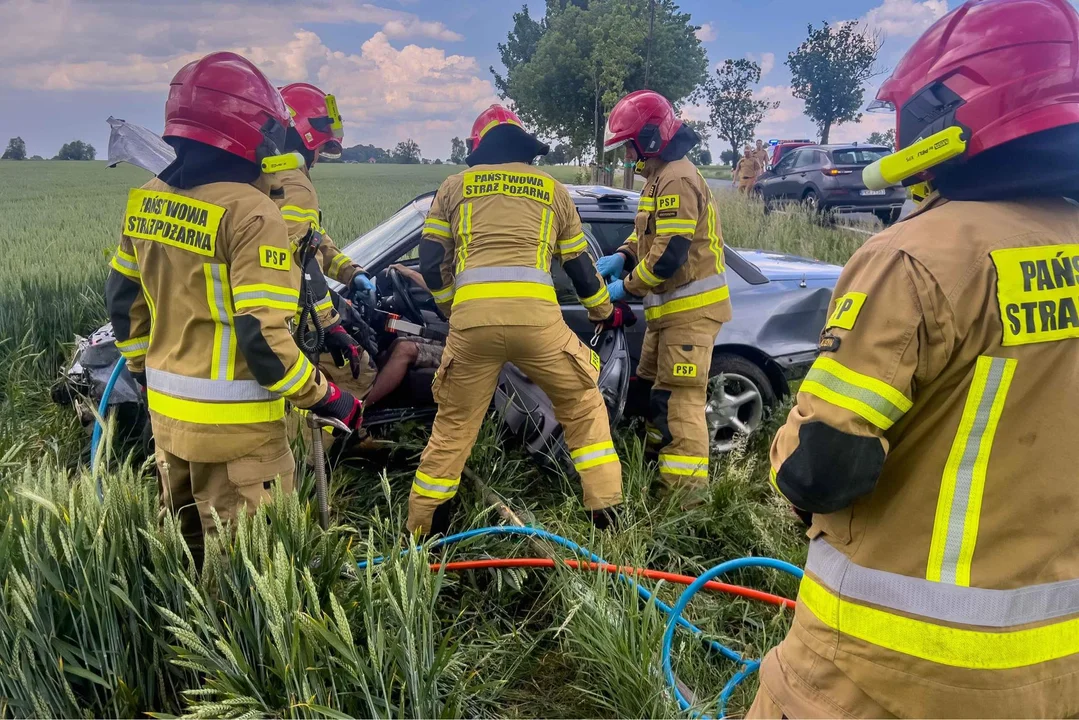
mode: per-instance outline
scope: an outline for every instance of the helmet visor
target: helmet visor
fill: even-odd
[[[321,145],[318,151],[320,156],[327,159],[334,160],[338,159],[341,157],[343,150],[341,142],[337,140],[330,140]]]

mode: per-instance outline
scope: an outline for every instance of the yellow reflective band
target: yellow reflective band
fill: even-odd
[[[340,272],[344,266],[351,264],[351,258],[343,253],[338,253],[333,259],[329,265],[330,273],[336,277]]]
[[[959,425],[943,474],[939,493],[926,578],[932,581],[969,587],[971,565],[979,527],[981,507],[989,459],[995,434],[1017,363],[1015,359],[980,356],[978,360]]]
[[[149,335],[136,337],[123,341],[116,341],[115,345],[122,355],[126,358],[130,359],[145,356],[148,350],[150,341]]]
[[[671,220],[657,220],[656,225],[657,235],[675,234],[681,232],[687,232],[692,233],[696,231],[697,222],[693,220],[686,220],[675,219]]]
[[[261,283],[233,287],[234,307],[238,310],[247,308],[266,307],[281,309],[294,312],[299,301],[299,291],[293,288]]]
[[[659,454],[659,472],[672,475],[696,477],[708,477],[708,457]]]
[[[635,269],[639,277],[648,287],[653,287],[663,282],[663,280],[650,271],[644,262],[640,262]]]
[[[214,336],[212,354],[210,380],[234,380],[236,343],[234,337],[231,289],[228,280],[228,268],[223,264],[206,263],[203,267],[206,283],[207,299],[211,317],[214,322]]]
[[[452,237],[450,230],[439,227],[435,227],[425,224],[423,232],[424,235],[429,235],[445,239],[451,239]]]
[[[769,478],[770,482],[777,492],[779,492],[782,496],[782,491],[779,489],[777,481],[777,472],[775,468],[769,467]]]
[[[305,219],[313,221],[317,223],[319,219],[319,211],[316,209],[307,208],[291,205],[286,205],[281,207],[281,211],[282,215],[288,215],[298,219]]]
[[[313,366],[305,357],[301,355],[281,380],[266,389],[272,392],[278,393],[287,397],[293,395],[302,390],[305,384],[313,372]]]
[[[416,494],[434,499],[448,499],[453,497],[456,493],[460,483],[460,478],[452,479],[436,478],[417,470],[415,476],[412,489]]]
[[[546,271],[549,267],[548,260],[551,248],[551,236],[554,217],[554,213],[548,208],[544,208],[541,214],[541,218],[540,229],[537,246],[537,258],[535,268]]]
[[[691,296],[674,300],[655,307],[646,308],[645,313],[646,320],[654,320],[667,315],[705,307],[710,305],[728,300],[730,295],[729,287],[723,286],[706,292]]]
[[[318,313],[326,312],[333,309],[333,305],[332,298],[327,294],[325,299],[314,305],[314,311]]]
[[[830,358],[818,357],[798,390],[818,397],[825,401],[854,413],[883,430],[887,430],[912,407],[912,402],[903,393],[884,382],[852,370]]]
[[[432,291],[432,295],[436,302],[441,303],[449,302],[454,296],[455,286],[452,282],[451,284],[439,290]]]
[[[150,410],[171,419],[194,424],[207,425],[228,425],[261,423],[278,421],[284,418],[284,399],[279,398],[267,401],[214,403],[176,398],[148,389],[147,398]]]
[[[112,269],[137,282],[141,280],[141,275],[136,265],[114,255],[111,259],[109,264]]]
[[[619,458],[612,449],[609,453],[587,460],[574,463],[574,466],[577,471],[584,471],[601,465],[620,462]]]
[[[460,242],[457,252],[457,265],[456,269],[457,273],[461,273],[465,269],[468,252],[468,247],[472,238],[472,203],[465,203],[461,208],[459,215],[458,230],[458,238]]]
[[[724,274],[725,268],[721,235],[719,229],[719,222],[715,207],[715,201],[709,191],[709,202],[707,216],[707,232],[709,243],[709,248],[715,258],[716,263],[715,265],[717,274]]]
[[[641,211],[649,212],[655,209],[655,198],[650,196],[645,196],[640,198],[638,206],[638,210]]]
[[[587,241],[583,232],[564,240],[560,240],[558,244],[560,252],[565,254],[584,251],[587,247]]]
[[[509,118],[498,120],[493,120],[486,125],[479,133],[478,138],[481,139],[488,131],[501,124],[507,124],[522,127],[519,123]]]
[[[557,297],[553,287],[539,283],[507,281],[509,282],[491,282],[466,285],[456,289],[454,297],[454,305],[476,299],[495,299],[528,298],[541,300],[557,304]]]
[[[838,632],[893,651],[948,666],[981,670],[1001,670],[1024,667],[1059,659],[1079,653],[1079,618],[1022,630],[999,632],[987,632],[949,627],[894,614],[837,597],[807,574],[802,578],[798,600],[823,623]]]
[[[586,308],[591,308],[596,307],[610,300],[609,292],[605,284],[597,293],[589,297],[580,299],[582,305]]]
[[[637,243],[638,239],[636,231],[635,230],[626,238],[625,243],[630,244]]]
[[[436,218],[428,216],[425,220],[425,226],[430,226],[448,231],[452,228],[449,222]]]
[[[214,204],[167,192],[134,189],[129,192],[124,223],[124,234],[129,237],[152,241],[212,258],[215,253],[216,235],[226,208]]]
[[[137,259],[134,254],[130,254],[123,250],[121,245],[116,247],[115,254],[123,260],[137,265]]]
[[[599,450],[612,449],[614,448],[613,441],[607,440],[580,448],[571,452],[571,459],[575,459]]]

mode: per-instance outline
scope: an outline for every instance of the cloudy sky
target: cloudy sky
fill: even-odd
[[[83,138],[105,151],[110,114],[160,131],[168,82],[178,67],[207,52],[228,48],[252,58],[277,84],[306,80],[336,94],[345,120],[347,145],[362,143],[390,147],[409,136],[418,140],[425,157],[448,157],[451,136],[464,136],[478,111],[497,100],[488,66],[500,67],[496,44],[503,41],[523,0],[255,0],[0,0],[0,143],[17,134],[25,139],[28,153],[52,157],[63,142]],[[814,127],[803,116],[800,102],[790,97],[786,56],[805,36],[808,22],[862,20],[886,36],[880,64],[891,68],[917,35],[948,10],[947,0],[682,0],[681,7],[692,15],[713,67],[726,58],[751,57],[765,70],[758,96],[781,101],[759,129],[760,137],[814,137]],[[885,116],[868,115],[860,126],[841,126],[832,132],[835,140],[859,140],[893,122]],[[545,0],[527,0],[534,17],[542,15]],[[688,117],[701,117],[700,108],[687,108]]]

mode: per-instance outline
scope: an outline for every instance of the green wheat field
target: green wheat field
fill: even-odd
[[[411,471],[427,437],[423,427],[401,427],[392,453],[340,463],[333,472],[334,528],[319,530],[310,477],[295,496],[280,496],[208,548],[205,572],[195,573],[173,518],[159,512],[151,462],[114,453],[105,457],[103,501],[99,501],[87,469],[88,441],[69,409],[53,406],[49,393],[77,333],[87,334],[104,321],[103,290],[107,260],[117,241],[125,193],[150,175],[129,165],[107,170],[102,162],[0,162],[0,516],[0,717],[681,717],[666,689],[658,659],[666,616],[609,575],[568,570],[485,570],[454,574],[429,570],[429,563],[449,558],[540,556],[549,551],[514,539],[480,539],[447,551],[399,553]],[[543,527],[577,541],[615,563],[696,575],[720,561],[754,553],[803,562],[805,543],[800,525],[767,482],[767,445],[783,410],[759,434],[713,464],[709,503],[688,512],[650,492],[659,475],[644,459],[636,427],[621,428],[616,439],[625,471],[626,527],[616,535],[595,533],[581,510],[578,486],[541,472],[488,422],[468,463],[493,489]],[[314,175],[330,235],[342,246],[454,171],[450,166],[333,165],[316,167]],[[765,215],[761,206],[724,192],[720,209],[726,243],[777,250],[843,263],[865,236],[822,227],[801,212]],[[701,594],[686,613],[706,633],[753,659],[785,635],[791,612],[725,596]],[[676,672],[708,713],[736,665],[706,653],[700,642],[680,632],[675,643]],[[464,483],[453,524],[456,531],[496,521],[484,499]],[[746,571],[730,580],[794,597],[795,581],[763,571]],[[751,679],[732,697],[731,713],[744,712],[756,688]],[[376,569],[357,570],[357,562],[380,555],[394,558]],[[669,603],[682,588],[648,582]],[[577,168],[555,168],[560,180],[575,181]]]

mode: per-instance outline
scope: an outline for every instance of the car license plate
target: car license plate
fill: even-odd
[[[866,189],[860,191],[861,196],[882,196],[886,194],[886,190],[870,190]]]

